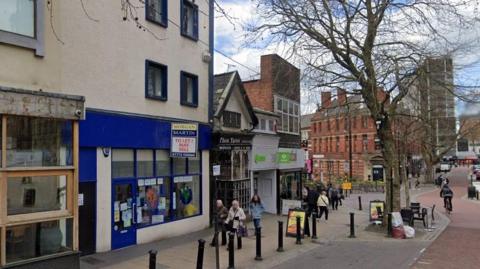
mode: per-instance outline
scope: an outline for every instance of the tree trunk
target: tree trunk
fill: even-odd
[[[425,174],[424,183],[433,183],[434,181],[434,166],[431,162],[427,161],[426,162],[426,167]]]
[[[408,175],[406,175],[406,169],[405,171],[406,163],[405,159],[402,155],[401,160],[401,164],[400,175],[401,181],[402,181],[404,186],[405,202],[405,207],[408,207],[410,204],[410,187]]]

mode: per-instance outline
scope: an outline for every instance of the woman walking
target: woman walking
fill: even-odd
[[[249,210],[253,220],[254,224],[255,230],[260,227],[261,218],[264,211],[265,210],[260,198],[256,193],[252,198],[250,202]]]
[[[239,233],[239,229],[244,226],[243,222],[245,221],[246,217],[246,216],[243,210],[239,205],[239,203],[237,200],[233,200],[232,205],[228,213],[228,216],[225,222],[230,232],[236,234],[237,236],[238,249],[241,249],[241,236]]]
[[[319,220],[322,216],[324,212],[325,214],[325,220],[328,220],[328,211],[329,199],[327,196],[325,191],[322,191],[322,192],[317,201],[317,206],[319,207],[320,211]]]

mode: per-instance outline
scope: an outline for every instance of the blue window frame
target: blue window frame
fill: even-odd
[[[182,71],[181,70],[180,79],[180,86],[181,90],[180,93],[181,105],[194,107],[198,107],[198,76]]]
[[[145,98],[155,99],[163,101],[167,101],[168,93],[167,87],[168,75],[167,66],[148,60],[146,60],[145,69]]]
[[[146,12],[146,19],[149,21],[164,27],[168,27],[168,0],[146,0],[145,10]]]
[[[189,0],[181,0],[181,35],[193,40],[196,41],[198,40],[198,6],[194,4]]]

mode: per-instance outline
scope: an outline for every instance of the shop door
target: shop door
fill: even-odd
[[[120,181],[114,181],[112,185],[112,249],[116,249],[136,244],[136,232],[135,223],[136,206],[135,202],[136,192],[136,182],[133,180],[122,180]]]
[[[79,248],[81,252],[81,255],[86,255],[95,253],[96,219],[96,181],[90,182],[80,182],[79,187]]]

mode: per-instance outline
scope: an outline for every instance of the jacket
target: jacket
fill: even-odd
[[[234,210],[232,206],[228,212],[228,216],[225,222],[227,224],[232,221],[232,228],[236,229],[240,226],[243,225],[243,222],[246,218],[246,216],[242,208],[237,208],[237,210]],[[234,219],[238,217],[238,221],[237,219]]]
[[[320,195],[317,201],[317,206],[322,207],[327,207],[329,204],[329,200],[327,196],[325,195]]]
[[[442,198],[449,197],[453,197],[453,192],[449,187],[448,185],[444,185],[441,190],[440,193],[440,197],[444,197]]]
[[[318,192],[314,190],[310,190],[308,193],[306,200],[306,201],[308,204],[309,205],[315,205],[317,202],[319,196]]]
[[[216,210],[216,214],[218,223],[224,223],[228,216],[228,209],[224,206],[223,206],[219,208],[217,206]]]
[[[262,203],[251,203],[249,207],[250,213],[253,219],[261,219],[261,216],[265,209]]]

